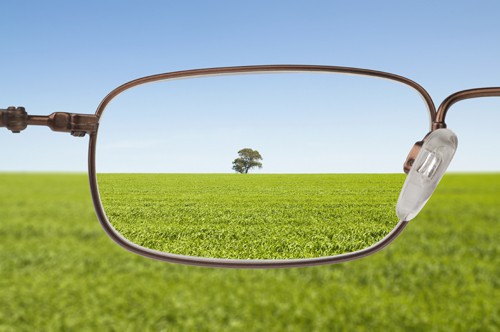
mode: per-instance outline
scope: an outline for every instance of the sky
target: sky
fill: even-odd
[[[3,0],[0,4],[0,40],[2,44],[0,55],[0,107],[25,106],[29,114],[45,115],[54,112],[94,113],[101,99],[116,86],[139,77],[159,73],[195,68],[264,64],[313,64],[367,68],[399,74],[418,82],[429,92],[437,106],[450,94],[463,89],[500,85],[500,2],[496,1],[208,1],[17,1]],[[323,77],[308,78],[319,87],[301,100],[304,81],[278,76],[271,78],[222,78],[218,81],[201,81],[213,90],[210,101],[201,107],[195,103],[206,90],[203,86],[194,87],[199,81],[174,83],[185,92],[173,93],[167,82],[130,93],[105,114],[99,135],[98,152],[98,171],[129,171],[133,169],[156,172],[231,172],[231,162],[239,148],[250,147],[260,151],[264,158],[262,172],[354,172],[399,170],[412,144],[426,134],[428,120],[420,100],[393,84],[335,77],[331,84],[342,88],[344,101],[353,100],[352,105],[346,106],[328,92],[330,87]],[[0,128],[3,153],[0,159],[0,171],[86,171],[88,138],[76,138],[44,128],[30,127],[19,135]],[[499,144],[500,97],[459,103],[449,111],[447,124],[458,136],[459,148],[450,169],[458,171],[500,171]],[[146,130],[131,112],[140,108],[158,128]],[[171,99],[164,98],[162,107],[144,107],[152,102],[151,94],[165,97],[168,89]],[[365,87],[360,97],[347,99],[357,85]],[[197,96],[187,98],[194,105],[178,105],[189,92]],[[291,100],[286,96],[294,96],[296,102],[279,109],[278,103]],[[243,111],[246,100],[257,101],[252,110]],[[335,113],[330,112],[343,107],[353,107],[351,112]],[[312,93],[322,93],[321,104]],[[223,94],[229,87],[236,89],[230,94]],[[116,107],[128,103],[136,108]],[[397,130],[388,120],[397,121]],[[348,143],[358,148],[349,151]],[[221,101],[230,106],[224,110]]]

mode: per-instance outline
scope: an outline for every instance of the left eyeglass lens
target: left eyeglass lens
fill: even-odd
[[[395,211],[396,202],[405,178],[401,167],[411,146],[427,132],[429,127],[428,111],[420,96],[411,88],[396,82],[369,77],[338,74],[296,73],[252,74],[248,75],[212,76],[159,82],[135,87],[120,94],[108,105],[101,120],[97,142],[96,171],[103,208],[112,226],[127,239],[144,247],[177,254],[217,258],[262,259],[284,259],[329,256],[357,251],[375,244],[390,232],[398,222]],[[262,157],[262,169],[252,168],[245,174],[237,174],[232,168],[240,150],[246,148],[257,150]]]

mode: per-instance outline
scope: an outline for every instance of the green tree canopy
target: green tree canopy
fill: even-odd
[[[235,159],[232,163],[233,165],[232,169],[237,172],[242,174],[246,174],[251,169],[255,167],[262,168],[262,163],[259,161],[263,159],[259,152],[255,150],[249,148],[245,148],[238,151],[239,157]]]

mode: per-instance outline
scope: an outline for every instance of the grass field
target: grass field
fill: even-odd
[[[500,174],[466,175],[447,175],[423,211],[393,244],[375,255],[346,264],[296,269],[266,270],[225,270],[175,265],[146,259],[127,252],[110,241],[101,229],[94,215],[85,175],[51,174],[0,174],[0,331],[340,331],[498,331],[500,327],[500,241]]]
[[[101,197],[106,214],[115,228],[129,240],[145,247],[171,253],[217,258],[264,259],[318,257],[357,251],[375,244],[391,231],[398,222],[395,211],[395,207],[404,179],[404,174],[174,174],[98,174],[98,180]]]

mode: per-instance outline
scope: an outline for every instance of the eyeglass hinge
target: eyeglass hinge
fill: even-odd
[[[24,107],[9,107],[6,109],[0,109],[0,127],[5,127],[14,133],[18,133],[23,130],[29,125],[35,125],[48,126],[51,130],[59,132],[68,132],[77,137],[81,137],[97,131],[98,123],[98,116],[91,114],[81,114],[60,112],[56,112],[46,116],[28,115]]]
[[[28,116],[26,111],[25,111],[24,107],[9,107],[6,109],[0,109],[0,127],[5,127],[14,133],[18,133],[23,130],[27,128],[27,120]]]

